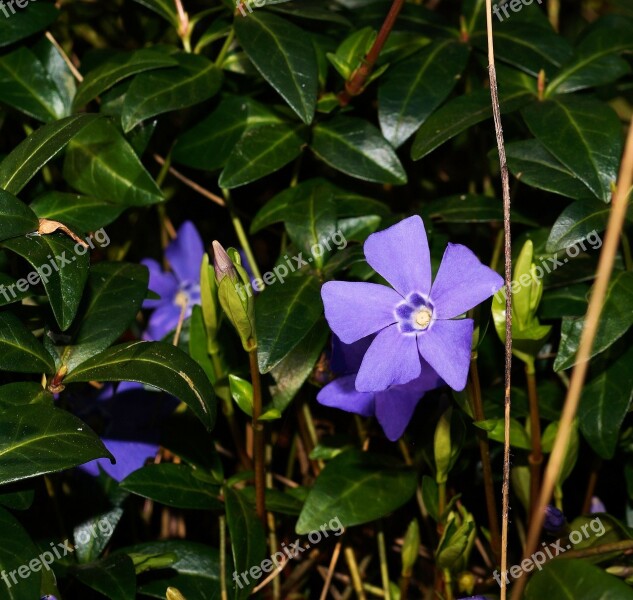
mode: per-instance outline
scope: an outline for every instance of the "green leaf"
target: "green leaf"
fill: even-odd
[[[285,493],[273,488],[265,489],[265,506],[268,511],[274,512],[286,515],[295,516],[299,515],[303,506],[303,502],[289,493]],[[242,494],[252,506],[255,506],[255,487],[246,487],[240,490]]]
[[[497,198],[478,194],[460,194],[434,200],[423,206],[421,211],[423,218],[429,218],[444,223],[468,223],[503,222],[503,210],[501,204]],[[535,226],[535,222],[513,211],[512,216],[512,222],[526,224]]]
[[[117,83],[133,75],[146,71],[160,68],[177,66],[178,62],[173,57],[161,52],[147,48],[143,48],[134,52],[128,53],[118,52],[98,67],[88,72],[79,87],[73,102],[75,109],[83,106]]]
[[[0,414],[0,484],[6,483],[71,468],[98,458],[113,458],[98,437],[84,422],[63,410],[40,404],[4,409]]]
[[[156,387],[172,395],[187,404],[209,430],[214,427],[216,415],[216,398],[212,387],[202,368],[183,352],[173,346],[157,342],[133,342],[115,346],[81,364],[65,378],[65,382],[112,381],[135,381]]]
[[[219,178],[220,187],[231,189],[257,180],[278,170],[299,156],[307,141],[304,126],[294,126],[283,124],[258,126],[246,129],[242,136],[233,149],[227,160],[226,165]]]
[[[42,37],[31,49],[41,64],[42,64],[47,75],[55,87],[63,103],[65,116],[72,114],[72,99],[75,95],[77,86],[73,75],[63,56],[54,44],[46,37]]]
[[[280,17],[259,11],[251,14],[246,18],[236,18],[234,26],[239,42],[249,58],[261,74],[306,124],[310,124],[313,118],[316,106],[318,79],[318,69],[315,51],[310,36],[300,28]]]
[[[593,99],[573,96],[574,97],[562,97],[534,104],[523,110],[523,116],[530,130],[549,152],[564,165],[593,192],[595,196],[607,203],[610,199],[613,186],[616,180],[622,147],[621,125],[614,111],[606,104]]]
[[[540,307],[539,314],[543,319],[557,319],[567,316],[582,316],[586,313],[589,288],[586,284],[577,284],[549,290],[544,294]]]
[[[41,384],[33,382],[18,382],[0,386],[0,407],[13,407],[31,404],[44,404],[49,406],[53,406],[53,398],[52,394],[43,388]]]
[[[541,600],[548,597],[561,598],[581,598],[585,600],[628,600],[633,598],[633,590],[618,578],[607,573],[585,560],[573,559],[552,560],[545,564],[539,572],[535,573],[528,584],[525,593],[525,600]]]
[[[70,373],[80,364],[109,347],[126,329],[139,311],[146,296],[149,277],[147,268],[141,265],[126,263],[103,262],[96,265],[91,269],[85,294],[78,315],[77,327],[70,332],[73,343],[58,349],[60,359]]]
[[[174,162],[190,167],[212,171],[222,167],[226,164],[227,158],[241,137],[248,124],[250,100],[236,96],[225,96],[215,110],[205,119],[179,137],[173,149],[172,156]]]
[[[597,355],[605,350],[621,337],[633,324],[633,272],[616,272],[612,277],[605,299],[595,340],[591,351],[590,358]],[[570,368],[574,364],[584,323],[584,318],[565,317],[562,322],[561,339],[558,351],[554,364],[554,371],[559,371]]]
[[[241,378],[233,374],[229,374],[228,378],[231,395],[242,411],[249,416],[252,416],[253,402],[253,391],[252,384],[248,381]]]
[[[17,195],[36,173],[49,161],[81,130],[89,124],[98,119],[97,115],[82,114],[65,118],[43,126],[30,135],[7,155],[0,163],[0,187],[6,191]]]
[[[145,119],[168,112],[185,108],[207,100],[219,91],[222,81],[222,71],[212,62],[204,56],[183,53],[172,55],[178,63],[177,67],[166,69],[155,70],[137,75],[128,89],[124,100],[121,120],[124,131],[128,132]]]
[[[7,8],[7,12],[0,17],[0,47],[6,46],[14,43],[46,28],[55,21],[60,12],[53,3],[41,1],[37,3],[30,3],[27,10],[13,9],[10,13]]]
[[[253,508],[247,501],[242,491],[225,486],[224,491],[227,521],[231,542],[235,572],[239,574],[261,564],[266,552],[266,544],[264,530],[260,521],[257,517]],[[240,586],[232,585],[234,589],[234,599],[241,600],[247,598],[257,583],[251,578],[245,586],[240,579]]]
[[[630,367],[633,363],[633,345],[623,355],[615,357],[612,363],[584,386],[578,411],[579,427],[585,438],[597,454],[605,460],[610,460],[614,456],[621,426],[629,410],[633,396],[633,371]]]
[[[68,183],[80,192],[104,201],[127,206],[142,206],[161,202],[164,198],[160,189],[144,167],[128,142],[108,120],[103,119],[93,123],[72,140],[67,151],[64,166],[64,175]]]
[[[177,28],[179,24],[178,14],[176,8],[176,4],[170,0],[133,0],[136,2],[148,8],[164,18],[168,22],[173,26]]]
[[[375,127],[363,119],[340,115],[330,121],[317,124],[314,128],[311,147],[314,153],[331,167],[358,179],[381,183],[389,183],[401,185],[407,183],[407,175],[394,150]]]
[[[10,238],[20,236],[37,231],[39,225],[39,221],[37,217],[29,207],[10,193],[0,190],[0,242]]]
[[[506,145],[506,152],[509,169],[519,181],[531,186],[568,197],[576,199],[591,197],[593,192],[575,175],[573,171],[562,164],[536,139],[513,142]]]
[[[187,465],[179,464],[165,463],[163,464],[149,465],[135,471],[126,477],[120,484],[123,489],[142,497],[147,498],[168,506],[185,509],[214,510],[223,508],[223,504],[218,498],[220,488],[209,484],[204,478],[197,476],[196,471]]]
[[[39,556],[40,551],[17,519],[4,509],[0,507],[0,528],[3,533],[3,542],[0,546],[0,571],[5,574],[9,583],[3,591],[3,595],[6,600],[26,600],[26,598],[39,598],[42,575],[41,571],[29,571],[29,577],[23,579],[15,572],[23,565],[28,565],[31,560]],[[3,581],[1,586],[5,587],[6,581]],[[14,580],[9,576],[13,572]]]
[[[55,366],[51,356],[17,317],[8,312],[1,312],[0,317],[0,369],[2,370],[25,373],[54,373]]]
[[[311,276],[292,276],[285,283],[270,286],[263,291],[255,304],[255,319],[257,330],[259,368],[262,373],[266,373],[280,363],[306,335],[322,314],[322,305],[319,293],[319,282]]]
[[[123,509],[119,507],[113,507],[105,513],[93,515],[87,520],[74,527],[73,532],[73,540],[76,551],[77,560],[81,563],[88,563],[97,559],[102,553],[110,541],[119,522],[123,514]],[[120,495],[122,493],[117,490]]]
[[[460,77],[468,59],[469,53],[467,46],[452,39],[441,39],[390,69],[380,85],[378,95],[380,125],[383,135],[394,147],[398,147],[404,143],[442,102],[450,93]]]
[[[29,281],[22,279],[28,287],[42,281],[56,320],[62,331],[68,329],[72,323],[78,310],[89,269],[89,258],[88,249],[75,242],[64,234],[54,233],[49,235],[27,236],[7,240],[1,245],[21,256],[33,266],[35,275]]]
[[[133,562],[130,557],[124,554],[119,554],[85,565],[80,566],[73,570],[74,577],[85,585],[105,595],[111,600],[134,600],[136,596],[136,574]]]
[[[350,450],[338,456],[328,463],[317,479],[309,494],[296,526],[296,533],[303,534],[318,530],[323,525],[331,523],[334,516],[339,522],[339,526],[347,527],[373,521],[395,511],[409,500],[415,492],[417,484],[417,476],[414,470],[401,467],[400,463],[389,457],[355,450]],[[372,502],[367,502],[367,498],[371,498]]]
[[[596,199],[585,199],[570,204],[557,219],[552,228],[546,246],[547,253],[555,253],[581,242],[593,233],[597,234],[605,230],[611,207]]]
[[[411,151],[411,157],[415,160],[419,160],[446,142],[474,125],[490,118],[492,114],[490,91],[486,90],[478,90],[472,93],[452,99],[428,117],[422,124],[415,137]],[[516,90],[501,99],[500,108],[504,115],[509,113],[529,103],[535,97],[527,91],[523,90]]]
[[[48,122],[68,116],[64,102],[55,85],[48,75],[43,65],[32,51],[25,47],[20,47],[15,51],[0,58],[0,101],[1,101],[42,122]]]
[[[510,436],[510,442],[513,447],[531,451],[531,440],[524,427],[515,419],[511,419]],[[474,425],[487,432],[488,437],[493,440],[502,443],[504,442],[504,419],[490,419],[483,421],[475,421]]]
[[[33,504],[35,497],[34,489],[27,487],[20,483],[17,484],[11,484],[3,487],[3,490],[0,494],[0,505],[1,505],[12,510],[28,510]]]
[[[30,204],[30,209],[40,218],[44,218],[61,222],[74,230],[87,231],[95,231],[111,223],[125,210],[124,206],[113,204],[103,200],[77,194],[54,191],[49,191],[38,197]]]

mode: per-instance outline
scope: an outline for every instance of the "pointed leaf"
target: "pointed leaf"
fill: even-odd
[[[37,231],[39,225],[39,221],[37,217],[29,207],[10,193],[0,190],[0,242],[10,238],[20,236]]]
[[[13,8],[13,13],[7,7],[0,18],[0,47],[12,44],[33,34],[46,28],[55,21],[60,12],[54,3],[40,2],[30,4],[27,11]]]
[[[19,319],[9,312],[1,312],[0,317],[0,369],[16,372],[37,373],[51,373],[55,371],[55,366],[50,355],[33,335],[22,323]]]

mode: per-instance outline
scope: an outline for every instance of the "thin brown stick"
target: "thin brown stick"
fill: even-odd
[[[203,196],[212,201],[220,206],[225,207],[226,205],[224,199],[214,194],[201,186],[178,171],[174,167],[169,167],[169,172],[175,177],[184,183],[189,187]],[[154,158],[161,166],[165,164],[165,159],[157,154],[153,154]]]
[[[604,302],[620,241],[620,236],[626,215],[629,193],[633,179],[633,118],[629,127],[627,142],[619,172],[617,189],[613,201],[602,249],[599,260],[596,279],[590,298],[575,364],[573,370],[557,434],[544,476],[539,501],[534,511],[528,534],[524,557],[530,556],[537,547],[545,515],[545,509],[550,500],[561,470],[572,430],[588,368],[591,352],[597,331]],[[512,596],[513,600],[519,600],[528,578],[521,577],[516,581]]]
[[[322,591],[320,596],[320,600],[326,600],[328,594],[331,586],[332,580],[340,554],[341,549],[342,545],[342,540],[339,540],[336,545],[333,552],[331,560],[329,565],[327,574]]]
[[[255,472],[256,508],[257,513],[265,528],[266,526],[265,493],[265,451],[264,426],[260,419],[262,412],[262,400],[261,379],[259,371],[257,356],[257,351],[256,349],[249,352],[250,367],[253,390],[253,399],[252,422],[254,440],[253,449]]]
[[[526,373],[528,392],[530,415],[530,422],[531,452],[528,458],[530,471],[530,512],[537,505],[540,488],[540,481],[541,467],[543,459],[541,441],[540,415],[539,410],[537,389],[533,363],[526,365]]]
[[[505,398],[504,425],[505,423],[503,474],[502,499],[501,565],[502,574],[507,570],[508,523],[509,513],[510,452],[511,381],[512,345],[512,304],[511,273],[512,269],[511,252],[510,188],[499,103],[493,41],[491,0],[486,0],[487,33],[490,88],[494,122],[499,155],[503,198],[504,228],[505,285],[506,305],[505,354],[505,372],[504,376]],[[507,586],[505,578],[501,577],[501,600],[506,600],[507,594]]]
[[[374,42],[359,68],[355,71],[345,85],[345,90],[338,95],[340,106],[346,106],[350,102],[352,97],[359,95],[363,90],[366,81],[373,69],[383,47],[386,42],[400,12],[404,4],[404,0],[393,0],[392,5]]]
[[[46,31],[45,36],[49,41],[57,50],[64,61],[67,65],[72,74],[78,82],[83,82],[83,77],[77,69],[61,46],[50,32]]]
[[[582,509],[582,514],[586,514],[590,513],[592,500],[598,480],[599,471],[603,460],[596,456],[593,460],[586,491]]]

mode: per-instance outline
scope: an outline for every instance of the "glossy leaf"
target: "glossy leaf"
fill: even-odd
[[[314,129],[311,148],[316,155],[333,168],[358,179],[380,183],[405,184],[407,180],[407,175],[392,147],[373,126],[366,121],[355,117],[339,116],[330,121],[317,124]]]
[[[611,198],[611,187],[616,181],[622,145],[620,123],[614,111],[608,106],[593,99],[577,97],[563,97],[531,105],[524,110],[523,115],[530,130],[549,152],[553,155],[592,191],[595,196],[606,202]]]
[[[81,364],[65,378],[65,382],[110,381],[135,381],[156,387],[174,396],[189,406],[193,412],[209,430],[214,427],[216,415],[216,398],[209,381],[201,367],[183,352],[172,346],[156,342],[133,342],[115,346]]]
[[[0,386],[0,406],[5,407],[9,407],[20,406],[30,404],[43,404],[53,406],[53,395],[36,382],[17,382]]]
[[[253,392],[252,383],[233,374],[229,374],[229,384],[231,395],[233,399],[244,413],[252,417],[253,403]]]
[[[29,207],[10,193],[0,190],[0,242],[10,238],[20,236],[37,231],[39,225],[39,221],[37,217]]]
[[[106,201],[127,206],[141,206],[160,202],[164,199],[161,191],[140,161],[131,146],[111,123],[104,119],[93,123],[72,140],[67,151],[64,166],[64,175],[69,184],[82,193]]]
[[[176,6],[174,3],[169,0],[133,0],[148,8],[164,18],[168,22],[175,27],[177,27],[179,22]]]
[[[300,155],[303,147],[307,141],[303,127],[286,124],[277,124],[250,128],[245,131],[227,159],[225,167],[220,176],[219,183],[220,187],[231,189],[255,181],[280,169]]]
[[[98,436],[84,423],[76,417],[63,410],[38,404],[3,410],[0,414],[0,484],[6,483],[70,468],[98,458],[112,458]]]
[[[50,235],[26,236],[7,240],[1,245],[19,255],[31,264],[38,276],[29,281],[25,280],[29,288],[33,281],[42,281],[56,320],[62,331],[67,330],[75,318],[87,278],[89,267],[89,250],[63,234],[55,233]]]
[[[177,66],[178,62],[170,55],[150,49],[141,49],[131,53],[118,53],[101,65],[86,74],[77,91],[73,104],[76,108],[83,106],[117,83],[128,77],[146,71],[161,68]]]
[[[7,155],[0,163],[0,187],[6,191],[17,195],[37,172],[48,162],[79,132],[99,117],[85,114],[68,117],[43,126],[35,131]]]
[[[40,1],[41,2],[29,4],[28,10],[13,9],[11,12],[7,6],[6,13],[2,14],[0,18],[0,47],[12,44],[46,28],[55,21],[60,12],[54,4]]]
[[[531,451],[531,440],[524,427],[516,419],[512,419],[510,425],[510,442],[513,447]],[[501,443],[504,442],[504,419],[487,419],[489,420],[474,422],[474,425],[487,432],[488,438]]]
[[[121,119],[124,131],[128,132],[145,119],[168,112],[188,107],[204,101],[215,95],[220,88],[223,75],[216,65],[204,56],[182,53],[173,55],[178,64],[175,68],[155,70],[137,75],[126,92]]]
[[[77,560],[81,563],[89,563],[96,560],[102,553],[110,541],[123,514],[123,509],[119,507],[110,508],[106,513],[94,514],[89,518],[75,526],[73,530],[73,540],[76,552]]]
[[[254,12],[246,18],[236,18],[234,27],[239,41],[249,58],[261,74],[306,124],[310,124],[314,115],[316,104],[318,77],[318,71],[315,51],[309,36],[295,25],[278,16],[262,12]]]
[[[136,575],[133,561],[126,555],[120,554],[105,558],[99,561],[78,567],[73,573],[74,577],[85,585],[105,595],[112,600],[133,600],[136,596]]]
[[[1,312],[0,317],[0,369],[24,373],[52,373],[55,368],[52,358],[41,344],[17,317],[8,312]]]
[[[444,39],[430,45],[408,59],[391,68],[381,82],[378,94],[380,124],[383,135],[394,147],[398,147],[404,143],[442,102],[448,95],[456,84],[468,60],[469,52],[465,45],[450,39]]]
[[[333,459],[320,474],[308,496],[296,526],[296,533],[305,534],[316,530],[336,517],[342,526],[347,527],[373,521],[396,510],[410,499],[415,492],[417,481],[417,474],[412,470],[403,468],[398,462],[388,457],[355,450],[350,450]],[[367,503],[366,498],[372,498],[372,503]]]
[[[268,372],[283,360],[305,336],[316,322],[322,313],[322,306],[319,293],[319,282],[311,276],[295,276],[290,278],[283,284],[271,285],[262,292],[255,304],[255,318],[257,330],[259,368],[262,373]]]
[[[165,464],[148,465],[130,474],[120,484],[122,488],[132,493],[155,501],[168,506],[185,509],[212,510],[221,509],[223,505],[218,498],[220,487],[209,485],[207,479],[196,476],[196,471],[187,465],[164,463]]]

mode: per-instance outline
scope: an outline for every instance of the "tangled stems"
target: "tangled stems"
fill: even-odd
[[[253,392],[253,401],[252,422],[254,441],[253,450],[255,474],[256,507],[257,515],[266,527],[265,498],[265,449],[264,426],[260,419],[262,412],[262,389],[257,357],[257,350],[254,349],[249,352],[249,358]]]

